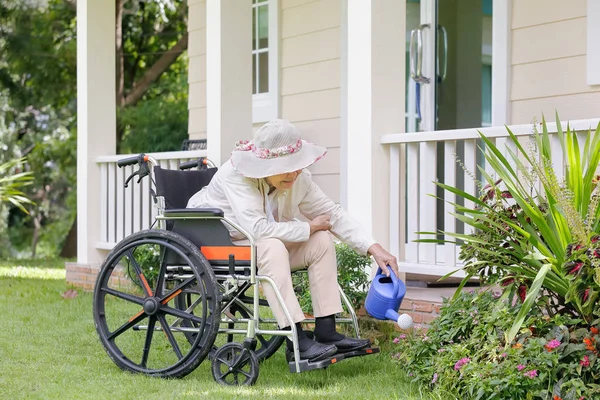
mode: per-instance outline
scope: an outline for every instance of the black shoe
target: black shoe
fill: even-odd
[[[301,360],[307,360],[311,362],[319,361],[327,358],[337,353],[338,351],[337,347],[332,344],[322,344],[315,341],[311,344],[309,348],[304,351],[300,351],[299,354]],[[294,361],[294,355],[293,350],[288,347],[286,352],[289,356],[288,362]]]
[[[362,349],[370,347],[371,343],[369,339],[359,339],[353,338],[345,337],[341,339],[334,341],[320,341],[319,343],[336,346],[338,350],[338,353],[343,353]]]

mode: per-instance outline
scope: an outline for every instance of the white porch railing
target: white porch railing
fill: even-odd
[[[516,152],[516,148],[510,139],[507,129],[502,127],[395,134],[390,134],[383,136],[381,143],[390,147],[390,235],[391,251],[398,256],[402,270],[411,276],[427,276],[432,279],[448,274],[461,266],[458,260],[458,246],[454,244],[414,243],[420,236],[415,232],[465,232],[462,224],[449,214],[455,208],[449,203],[456,203],[455,194],[441,190],[434,182],[439,181],[451,186],[456,186],[474,195],[479,195],[477,186],[473,179],[457,164],[455,153],[469,171],[476,173],[478,165],[482,165],[492,177],[494,172],[486,164],[479,148],[482,144],[477,131],[479,130],[507,155],[506,149],[510,148]],[[553,164],[560,179],[564,173],[564,161],[555,123],[548,123],[552,148]],[[569,121],[571,129],[579,132],[580,140],[584,140],[590,129],[595,130],[600,119]],[[533,124],[509,126],[511,130],[520,140],[524,149],[528,148],[526,144],[533,131]],[[460,271],[452,276],[459,278],[464,277],[464,273]],[[437,199],[430,194],[441,196],[443,200]],[[562,124],[565,131],[567,122]]]
[[[129,186],[125,189],[124,182],[139,167],[136,165],[119,168],[116,161],[133,155],[113,155],[98,157],[96,161],[101,173],[100,189],[101,203],[101,227],[100,242],[96,244],[96,248],[110,250],[122,239],[133,233],[149,228],[155,220],[156,212],[150,193],[150,180],[147,176],[139,183],[137,183],[137,176],[129,182]],[[180,163],[206,156],[207,150],[150,153],[159,163],[162,168],[169,169],[177,169]]]

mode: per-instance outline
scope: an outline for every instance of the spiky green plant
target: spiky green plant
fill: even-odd
[[[476,197],[454,187],[439,183],[440,187],[473,202],[474,208],[469,208],[455,204],[455,217],[473,228],[473,234],[443,233],[464,241],[461,251],[466,262],[465,268],[467,275],[463,283],[477,274],[484,279],[494,277],[498,283],[516,282],[523,305],[505,339],[508,344],[513,340],[531,308],[543,302],[554,312],[568,313],[588,323],[592,321],[600,290],[600,242],[596,234],[600,229],[599,186],[596,176],[600,161],[600,124],[593,133],[590,129],[582,148],[576,133],[568,126],[564,132],[557,114],[556,118],[557,130],[564,159],[565,179],[559,179],[555,169],[564,165],[552,165],[552,150],[546,120],[542,121],[541,132],[536,131],[532,137],[534,147],[527,152],[512,131],[507,128],[516,152],[507,147],[508,157],[480,132],[486,161],[494,169],[495,177],[490,176],[483,168],[479,168],[496,200],[490,201],[490,196]]]
[[[26,204],[32,204],[33,202],[23,194],[21,188],[32,183],[32,176],[30,172],[14,172],[25,163],[25,158],[21,158],[19,159],[14,159],[0,165],[0,205],[6,203],[12,204],[26,213],[28,213],[24,206]]]

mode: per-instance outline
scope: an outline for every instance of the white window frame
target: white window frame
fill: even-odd
[[[279,0],[258,0],[256,4],[253,4],[253,7],[263,4],[268,4],[268,22],[269,48],[268,46],[269,58],[268,64],[269,72],[269,92],[265,93],[253,94],[252,99],[253,104],[252,117],[253,123],[267,122],[278,117],[279,111],[278,97],[279,91],[279,57],[278,53],[279,41]]]

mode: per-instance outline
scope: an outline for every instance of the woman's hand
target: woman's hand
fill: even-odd
[[[386,276],[391,275],[387,266],[391,267],[397,278],[400,271],[399,270],[396,257],[391,254],[380,245],[381,244],[376,243],[371,246],[368,250],[368,254],[370,254],[375,260],[378,265]]]
[[[329,230],[332,226],[330,222],[330,216],[328,215],[323,214],[316,217],[311,221],[309,222],[310,228],[310,233],[311,235],[316,232],[322,230]]]

